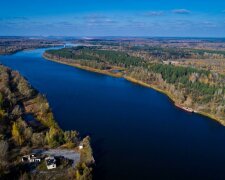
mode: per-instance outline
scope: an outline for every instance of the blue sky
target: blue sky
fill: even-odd
[[[225,0],[115,0],[111,1],[103,0],[11,0],[1,1],[0,8],[0,35],[51,36],[49,35],[58,36],[156,36],[213,37],[225,37]]]

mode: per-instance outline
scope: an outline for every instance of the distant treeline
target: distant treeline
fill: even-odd
[[[128,49],[132,50],[136,52],[139,51],[143,51],[149,53],[149,55],[161,60],[176,59],[182,59],[195,58],[199,59],[210,58],[224,58],[225,56],[225,51],[213,50],[199,49],[181,48],[164,47],[158,46],[132,46],[132,47]]]
[[[56,46],[61,44],[62,46],[62,43],[56,40],[35,39],[23,38],[0,38],[0,54],[12,54],[22,50],[29,49],[41,48],[52,47]]]

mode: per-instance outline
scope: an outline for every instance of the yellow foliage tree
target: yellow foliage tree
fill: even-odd
[[[49,146],[51,147],[55,147],[59,146],[59,145],[64,143],[63,134],[61,130],[54,127],[51,127],[49,131],[46,134],[46,140]]]
[[[13,123],[12,132],[12,136],[15,141],[18,145],[22,145],[24,143],[24,139],[21,134],[20,131],[18,124],[15,122]]]
[[[3,110],[1,108],[0,110],[0,120],[2,120],[5,114]]]

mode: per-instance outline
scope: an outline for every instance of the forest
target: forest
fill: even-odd
[[[96,48],[86,47],[80,46],[80,47],[60,49],[56,51],[54,50],[47,50],[46,53],[48,54],[52,54],[53,56],[57,56],[60,58],[72,59],[76,60],[87,61],[95,61],[96,63],[100,63],[105,64],[105,68],[107,68],[107,64],[112,65],[125,67],[134,66],[138,66],[142,64],[143,63],[142,59],[137,57],[131,56],[126,53],[117,51],[118,52],[107,50],[102,50],[98,48],[94,47]]]
[[[165,92],[174,100],[176,104],[194,109],[195,111],[206,115],[206,114],[218,120],[223,123],[225,123],[225,76],[221,74],[212,71],[191,67],[187,67],[170,64],[161,63],[160,61],[156,62],[149,61],[144,58],[133,56],[128,52],[115,50],[110,50],[99,47],[92,47],[78,46],[80,47],[66,48],[55,50],[46,50],[45,55],[49,58],[58,61],[64,61],[72,63],[78,63],[84,66],[90,66],[99,69],[111,69],[114,65],[120,68],[124,68],[123,75],[125,77],[131,77],[142,82],[144,82]],[[167,52],[171,57],[180,56],[176,49]],[[201,55],[203,51],[196,51]],[[161,56],[161,54],[156,52],[157,56]]]
[[[200,59],[211,58],[215,59],[216,58],[224,58],[225,56],[225,52],[221,50],[214,50],[200,49],[182,48],[167,47],[155,46],[134,46],[130,48],[130,49],[136,52],[137,51],[143,51],[149,53],[149,55],[159,59],[162,60],[166,60],[171,59],[175,60],[176,59],[182,59],[195,58]]]

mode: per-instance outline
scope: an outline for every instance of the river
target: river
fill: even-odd
[[[42,54],[45,49],[37,49],[35,50],[23,51],[12,55],[0,56],[0,62],[5,65],[19,71],[31,84],[35,88],[45,95],[49,101],[56,119],[60,126],[65,130],[72,129],[78,130],[81,135],[90,135],[92,139],[92,144],[96,161],[96,166],[94,175],[94,179],[99,180],[117,180],[124,179],[135,180],[139,179],[156,180],[173,180],[208,179],[212,180],[225,179],[225,128],[216,122],[206,117],[200,115],[188,113],[176,108],[170,100],[164,95],[154,90],[131,83],[122,78],[116,78],[86,71],[65,65],[49,61],[42,58]]]

